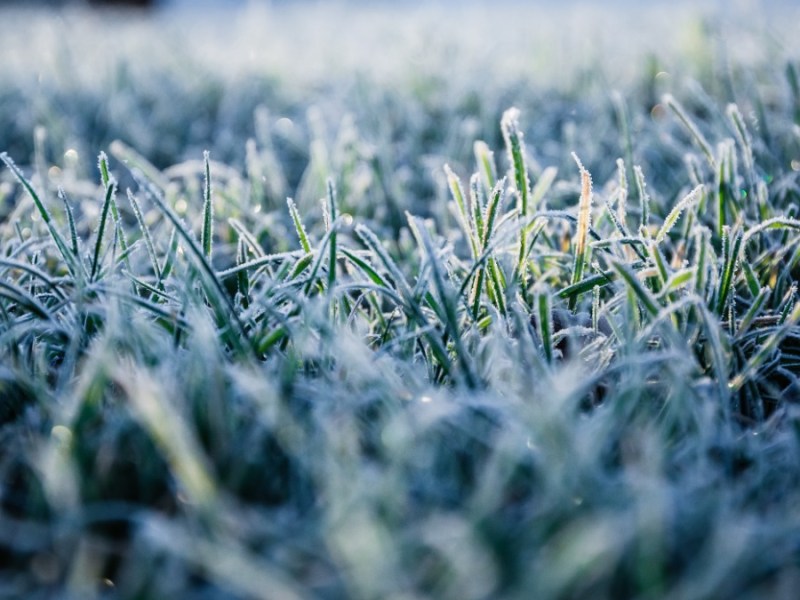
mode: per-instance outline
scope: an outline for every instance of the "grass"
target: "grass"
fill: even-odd
[[[93,110],[105,88],[88,81],[84,90],[58,80],[35,89],[25,73],[5,71],[20,96],[64,109],[48,113],[35,137],[5,134],[0,199],[0,597],[157,598],[451,597],[456,598],[789,598],[800,583],[800,307],[797,295],[800,230],[800,99],[793,49],[717,60],[710,35],[699,33],[689,49],[654,55],[677,79],[664,90],[665,72],[639,60],[611,94],[601,66],[538,79],[505,64],[464,78],[475,55],[427,64],[424,76],[394,65],[301,85],[279,64],[257,77],[230,78],[235,67],[198,66],[187,58],[108,56],[118,88],[105,99],[132,107],[169,107],[167,115],[132,108],[127,122]],[[213,130],[206,153],[179,132]],[[11,98],[0,109],[0,120],[25,114]],[[743,37],[759,49],[770,47],[765,33]],[[98,163],[80,158],[94,142]],[[48,16],[23,13],[46,30]],[[264,100],[251,101],[252,89],[271,90]],[[388,56],[410,46],[387,41]],[[66,144],[65,129],[83,133]],[[163,71],[176,77],[160,88]]]

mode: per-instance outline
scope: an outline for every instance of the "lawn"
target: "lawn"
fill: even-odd
[[[0,13],[0,539],[0,598],[593,598],[793,598],[800,585],[800,48],[794,29],[800,10],[779,1],[762,7],[592,5],[523,6],[502,2],[493,6],[315,4],[143,13],[3,9]]]

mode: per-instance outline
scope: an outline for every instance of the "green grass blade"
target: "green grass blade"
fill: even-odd
[[[112,199],[116,192],[116,182],[110,180],[108,185],[105,189],[104,199],[100,215],[96,236],[96,240],[91,264],[90,277],[90,281],[95,281],[99,271],[103,238],[105,234],[105,230]]]
[[[311,245],[305,228],[303,224],[298,210],[294,202],[291,198],[287,198],[287,203],[289,210],[302,250],[306,253],[312,252]]]
[[[553,350],[554,346],[553,341],[553,324],[551,298],[549,290],[543,290],[535,295],[535,304],[537,312],[537,320],[536,325],[542,342],[544,355],[547,362],[553,364],[554,355]]]
[[[712,169],[716,168],[716,163],[710,145],[683,107],[671,94],[666,94],[662,101],[670,108],[687,130],[693,140],[698,146],[708,161]]]
[[[732,140],[726,140],[725,142],[721,142],[718,147],[719,159],[716,174],[717,221],[717,236],[721,238],[723,229],[729,222],[728,213],[729,206],[733,210],[734,192],[735,184],[732,172],[733,170],[733,145]]]
[[[228,223],[245,243],[250,253],[252,253],[257,258],[265,255],[265,253],[259,242],[256,238],[245,226],[241,221],[235,218],[229,218]]]
[[[683,212],[695,206],[699,201],[704,189],[704,185],[699,185],[692,190],[689,194],[676,204],[665,219],[663,224],[656,235],[655,242],[658,244],[662,242],[664,238],[668,235]]]
[[[543,171],[537,180],[531,192],[529,201],[532,209],[541,209],[545,195],[549,192],[555,180],[558,171],[557,167],[550,166],[544,169]]]
[[[634,272],[632,271],[624,264],[612,259],[611,265],[642,305],[649,314],[654,317],[658,315],[659,307],[655,298],[642,284]]]
[[[585,266],[588,260],[588,250],[587,241],[591,224],[592,196],[593,196],[591,175],[583,166],[577,155],[573,153],[573,158],[578,166],[581,179],[581,191],[578,209],[578,222],[575,235],[573,239],[573,245],[575,254],[571,284],[575,285],[582,280]],[[574,310],[576,295],[570,298],[570,308]]]
[[[403,297],[410,298],[413,296],[410,286],[405,276],[375,235],[369,228],[362,224],[356,226],[355,232],[362,241],[375,255],[385,267]]]
[[[739,261],[743,237],[741,231],[737,231],[732,240],[729,228],[726,227],[724,232],[723,253],[723,268],[720,276],[719,285],[716,295],[716,314],[722,316],[726,308],[726,303],[733,286],[735,271]]]
[[[518,217],[522,222],[528,217],[530,185],[525,158],[525,148],[522,133],[519,128],[519,109],[511,108],[503,114],[501,126],[510,163],[512,167],[512,172],[518,203]],[[519,250],[516,270],[519,275],[520,281],[524,287],[527,278],[527,273],[525,255],[527,250],[526,231],[521,223],[519,233],[518,246]]]
[[[237,289],[243,308],[249,307],[250,289],[249,273],[246,270],[242,270],[237,275]],[[246,262],[246,242],[240,237],[237,244],[236,262],[238,267]]]
[[[161,276],[158,282],[159,287],[169,276],[172,272],[178,251],[179,244],[177,227],[173,226],[167,245],[167,251],[160,269]]]
[[[129,188],[126,194],[138,224],[147,249],[153,271],[158,281],[162,281],[162,274],[161,269],[158,263],[158,258],[150,231],[145,221],[139,204],[136,198]]]
[[[634,165],[634,171],[635,181],[640,202],[640,210],[641,214],[640,227],[640,232],[645,236],[649,235],[650,207],[650,198],[646,188],[646,181],[642,170],[639,165]]]
[[[114,233],[119,242],[122,255],[127,257],[129,253],[127,238],[116,202],[116,190],[110,201],[110,207],[111,215],[114,225]],[[108,158],[105,152],[100,152],[98,159],[98,165],[101,175],[101,182],[104,189],[114,182],[110,175],[108,165]],[[130,271],[130,265],[126,257],[125,262],[127,267]]]
[[[481,251],[490,245],[492,235],[494,231],[494,227],[500,207],[502,206],[505,194],[505,179],[502,180],[496,184],[492,191],[483,216],[483,229],[480,242]]]
[[[343,249],[342,252],[347,258],[351,262],[375,284],[384,287],[389,287],[387,283],[371,265],[351,251],[347,249]]]
[[[754,167],[754,163],[752,139],[744,121],[744,118],[736,104],[732,103],[726,107],[726,113],[732,126],[743,157],[749,181],[752,184],[756,179]]]
[[[738,328],[738,334],[740,337],[746,333],[755,320],[760,314],[765,304],[771,295],[772,290],[768,286],[764,286],[759,292],[754,299],[741,321]]]
[[[474,219],[465,199],[465,196],[461,182],[457,175],[450,168],[448,164],[444,167],[451,195],[456,205],[459,223],[469,244],[473,259],[479,254],[478,242],[474,231],[472,225]],[[477,198],[471,203],[474,205]]]
[[[73,210],[67,198],[63,188],[59,187],[57,193],[59,197],[64,205],[67,217],[70,236],[71,249],[73,256],[78,257],[79,255],[79,245],[77,232]]]
[[[742,259],[741,264],[745,278],[745,281],[751,294],[754,298],[760,294],[761,290],[761,286],[758,277],[749,261]]]
[[[501,125],[510,164],[511,164],[516,193],[518,197],[521,217],[527,216],[529,207],[528,203],[530,186],[525,158],[525,149],[522,132],[519,127],[519,110],[515,108],[510,108],[503,114]]]
[[[473,149],[479,173],[485,189],[487,193],[494,188],[497,178],[497,171],[494,157],[494,153],[484,141],[476,141],[473,146]]]
[[[205,258],[210,264],[212,260],[213,240],[213,230],[214,210],[212,194],[212,188],[210,168],[210,153],[204,150],[204,188],[203,197],[204,201],[203,206],[203,225],[201,237],[201,244]]]
[[[618,274],[613,270],[608,270],[596,275],[590,276],[577,283],[569,285],[558,292],[558,297],[562,299],[571,299],[591,290],[596,286],[602,286],[615,280]]]
[[[328,289],[332,289],[335,284],[336,278],[337,256],[338,256],[337,243],[336,223],[339,215],[336,191],[333,180],[328,178],[327,185],[328,218],[330,235],[329,248],[328,271],[328,278],[327,283]]]

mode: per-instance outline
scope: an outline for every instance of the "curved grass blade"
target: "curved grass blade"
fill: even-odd
[[[42,319],[50,321],[54,319],[49,311],[37,300],[26,292],[27,291],[10,282],[0,279],[0,296],[4,297],[14,302],[23,307],[30,313]]]
[[[79,251],[77,231],[73,211],[71,206],[68,201],[65,193],[62,187],[58,186],[57,195],[64,205],[68,221],[68,225],[70,234],[71,249],[74,256],[79,256]]]
[[[244,225],[242,222],[235,218],[229,218],[228,223],[246,244],[252,254],[258,258],[264,256],[265,252],[256,238]]]
[[[158,263],[158,258],[149,228],[144,219],[142,211],[136,198],[133,194],[130,189],[126,190],[128,199],[133,211],[144,240],[151,263],[151,265],[158,281],[162,281],[162,274],[161,269]]]
[[[666,94],[663,99],[663,103],[669,107],[678,118],[690,134],[692,138],[706,157],[712,169],[716,168],[716,163],[710,145],[683,107],[671,94]]]
[[[7,258],[0,257],[0,267],[22,271],[40,280],[55,294],[62,298],[66,297],[65,296],[60,286],[60,282],[54,279],[44,272],[29,263]]]
[[[756,376],[759,370],[774,352],[778,351],[778,347],[781,342],[800,320],[800,301],[794,305],[794,306],[781,326],[774,331],[759,347],[757,351],[751,356],[741,372],[730,381],[729,388],[734,392],[740,390],[745,384]]]
[[[659,314],[659,307],[655,298],[641,283],[635,273],[622,263],[612,259],[610,262],[612,267],[617,273],[651,316],[654,317]]]
[[[788,229],[800,229],[800,220],[795,219],[788,217],[775,217],[770,219],[766,220],[751,228],[744,234],[744,241],[747,242],[756,235],[769,230]]]
[[[385,280],[373,269],[371,265],[351,251],[347,249],[342,249],[342,253],[361,271],[374,283],[379,286],[387,288],[389,287]]]
[[[672,229],[684,210],[687,210],[696,205],[702,196],[705,187],[701,184],[693,189],[689,194],[676,204],[665,219],[655,238],[655,242],[659,245]]]
[[[484,189],[488,192],[493,189],[496,183],[497,175],[497,171],[494,157],[494,153],[484,141],[476,141],[473,146],[473,150],[480,175],[483,182]]]

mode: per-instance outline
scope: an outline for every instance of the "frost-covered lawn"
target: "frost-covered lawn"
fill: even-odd
[[[528,8],[503,3],[490,7],[295,6],[239,12],[124,14],[0,12],[0,359],[0,598],[792,598],[800,586],[800,220],[800,79],[798,9],[778,2],[761,11],[628,6]]]

